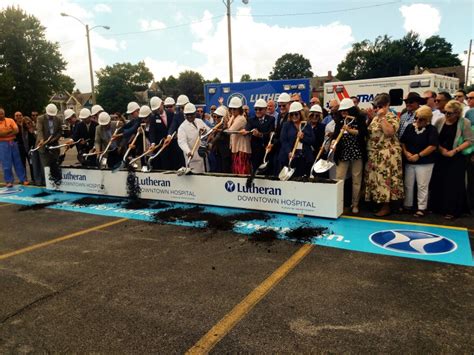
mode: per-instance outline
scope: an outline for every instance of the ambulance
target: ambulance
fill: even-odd
[[[355,96],[360,100],[359,107],[363,109],[371,108],[375,96],[379,93],[389,93],[391,100],[391,108],[400,113],[405,106],[403,100],[409,92],[416,92],[422,95],[425,91],[430,90],[434,92],[439,92],[446,91],[452,95],[455,91],[459,89],[459,79],[452,77],[429,73],[425,74],[391,77],[324,83],[324,106],[329,109],[329,101],[336,98],[339,102],[343,99]]]

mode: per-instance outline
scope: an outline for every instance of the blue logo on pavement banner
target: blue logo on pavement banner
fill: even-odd
[[[448,238],[438,235],[422,231],[400,230],[387,230],[385,231],[379,231],[370,235],[369,238],[371,242],[379,247],[393,251],[403,253],[420,254],[429,255],[450,253],[457,249],[457,244]]]
[[[235,183],[229,180],[225,184],[225,189],[229,192],[231,192],[235,191],[235,187],[236,189]]]

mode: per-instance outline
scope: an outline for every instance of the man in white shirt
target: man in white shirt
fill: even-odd
[[[196,118],[196,107],[191,103],[187,103],[184,107],[184,113],[185,119],[178,129],[178,144],[183,152],[186,163],[189,159],[189,166],[193,173],[205,173],[207,164],[205,156],[200,156],[197,149],[201,143],[200,135],[207,132],[211,129],[200,119]],[[193,149],[197,143],[197,148]]]
[[[444,114],[439,111],[436,107],[435,101],[437,94],[434,92],[430,90],[424,92],[422,96],[426,101],[426,105],[430,107],[432,111],[432,115],[433,113],[431,124],[435,124],[439,119],[444,117]]]

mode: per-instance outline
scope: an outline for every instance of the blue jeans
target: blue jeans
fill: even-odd
[[[21,161],[19,150],[17,143],[13,141],[0,141],[0,159],[2,163],[4,178],[6,183],[14,183],[13,171],[13,167],[15,168],[15,172],[21,183],[26,182],[26,174],[25,169]]]

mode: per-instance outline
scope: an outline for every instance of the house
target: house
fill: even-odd
[[[332,75],[332,71],[328,71],[328,75],[327,76],[323,76],[315,77],[310,80],[310,83],[312,88],[311,93],[311,97],[318,97],[322,101],[324,94],[324,84],[328,82],[336,82],[340,80]]]
[[[420,68],[416,65],[415,68],[410,71],[410,75],[422,74],[426,74],[430,73],[437,74],[458,78],[460,87],[463,87],[465,83],[465,66],[452,66],[448,67],[430,68]]]
[[[58,111],[62,116],[66,109],[72,109],[77,115],[82,108],[92,108],[92,93],[82,93],[78,90],[72,94],[67,91],[56,93],[50,98],[49,102],[54,104],[58,107]]]

